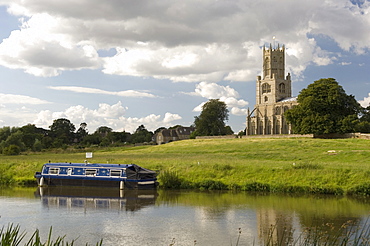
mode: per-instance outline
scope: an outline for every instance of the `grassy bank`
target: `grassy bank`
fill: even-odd
[[[144,146],[140,147],[100,149],[92,150],[94,154],[93,162],[128,163],[134,163],[147,168],[161,171],[160,179],[162,187],[169,188],[229,189],[238,189],[256,191],[293,193],[297,192],[327,194],[340,194],[351,193],[370,195],[370,141],[361,139],[338,139],[334,140],[301,138],[267,139],[250,138],[246,139],[234,139],[190,140],[180,141],[158,146]],[[86,150],[74,153],[63,150],[36,154],[31,153],[19,156],[1,156],[0,167],[1,183],[33,183],[33,173],[40,170],[43,163],[48,161],[75,162],[83,162]]]

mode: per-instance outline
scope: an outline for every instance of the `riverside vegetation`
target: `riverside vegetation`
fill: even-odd
[[[57,150],[39,153],[29,153],[17,156],[1,156],[0,167],[0,182],[4,185],[36,185],[33,172],[40,171],[43,164],[48,161],[57,162],[84,162],[85,152],[93,151],[94,158],[90,162],[103,163],[134,163],[149,169],[160,171],[159,179],[161,188],[170,189],[192,189],[260,191],[267,192],[329,194],[341,195],[345,194],[370,196],[370,140],[358,139],[329,139],[289,138],[253,138],[231,139],[196,139],[173,142],[164,145],[117,148],[102,148],[78,150]]]

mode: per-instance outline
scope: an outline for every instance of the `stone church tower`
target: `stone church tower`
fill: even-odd
[[[252,112],[248,112],[246,127],[246,135],[259,135],[282,134],[291,134],[291,127],[287,123],[283,113],[297,104],[296,98],[292,98],[291,83],[291,78],[290,73],[285,77],[285,46],[275,48],[271,48],[271,43],[269,48],[263,47],[263,75],[257,77],[256,90],[256,104]]]

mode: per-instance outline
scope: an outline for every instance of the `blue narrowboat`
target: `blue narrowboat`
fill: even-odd
[[[100,187],[116,187],[120,189],[152,189],[157,187],[158,183],[156,178],[157,174],[156,172],[148,169],[146,169],[134,164],[104,164],[92,163],[94,164],[86,163],[48,163],[44,164],[41,172],[36,172],[35,175],[39,186],[84,186],[89,187],[93,186]]]

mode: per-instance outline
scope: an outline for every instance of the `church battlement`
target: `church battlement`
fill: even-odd
[[[266,53],[278,52],[285,53],[285,48],[284,44],[281,48],[279,43],[278,42],[278,47],[276,48],[274,47],[273,49],[271,43],[269,47],[270,48],[266,48],[265,44],[264,46],[263,49]]]

